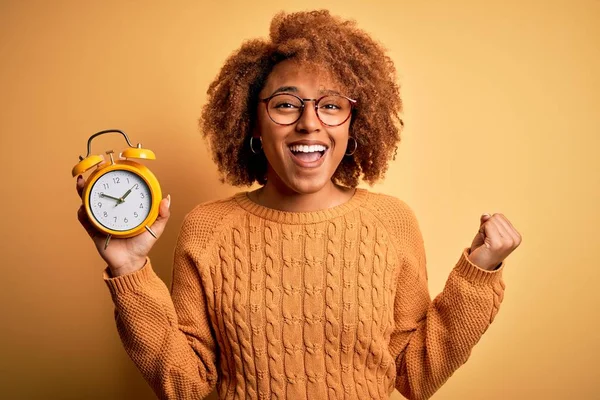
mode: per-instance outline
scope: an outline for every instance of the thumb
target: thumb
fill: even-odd
[[[480,226],[482,226],[485,222],[491,218],[491,215],[487,213],[485,213],[481,215],[480,220]]]
[[[480,220],[480,227],[472,242],[470,250],[471,252],[483,245],[485,242],[484,223],[491,218],[491,214],[485,213],[481,215]]]
[[[171,196],[169,195],[164,199],[160,201],[159,208],[159,215],[156,220],[151,227],[156,236],[160,237],[165,228],[167,223],[170,216],[170,210]]]

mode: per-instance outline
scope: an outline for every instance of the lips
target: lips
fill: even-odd
[[[321,165],[324,161],[329,148],[327,145],[322,142],[302,140],[304,141],[300,141],[294,142],[288,145],[288,150],[293,161],[297,165],[303,168],[315,168]]]

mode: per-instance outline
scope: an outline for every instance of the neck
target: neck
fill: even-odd
[[[263,206],[281,211],[296,212],[309,212],[321,210],[337,206],[344,203],[350,199],[354,193],[355,189],[342,187],[337,185],[331,181],[318,191],[313,193],[299,193],[292,190],[283,183],[276,180],[268,180],[264,186],[254,192],[253,200],[257,203]]]

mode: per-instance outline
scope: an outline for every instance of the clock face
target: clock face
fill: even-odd
[[[124,170],[114,170],[106,173],[95,181],[90,191],[89,198],[90,209],[94,217],[102,226],[115,231],[127,231],[138,227],[146,218],[150,212],[152,204],[151,192],[145,181],[137,174]]]

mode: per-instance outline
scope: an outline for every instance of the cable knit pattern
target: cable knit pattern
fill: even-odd
[[[267,350],[267,343],[265,334],[265,309],[264,298],[265,276],[262,266],[265,258],[264,253],[264,241],[260,231],[264,228],[261,220],[254,216],[249,216],[250,225],[249,230],[250,254],[251,271],[250,307],[250,321],[252,333],[252,342],[256,368],[258,391],[258,398],[262,400],[270,399],[269,368]]]
[[[172,285],[170,291],[153,271],[150,260],[137,272],[112,279],[107,269],[103,275],[114,302],[116,325],[125,349],[160,399],[204,399],[216,386],[220,399],[386,399],[394,388],[410,399],[428,399],[466,360],[497,314],[506,289],[501,277],[504,265],[494,271],[483,271],[468,261],[466,248],[450,273],[444,290],[432,302],[428,290],[424,243],[414,214],[406,204],[393,197],[358,189],[351,200],[332,209],[303,213],[284,212],[258,206],[244,192],[223,200],[201,204],[185,217],[175,250]]]
[[[342,381],[344,392],[344,398],[351,398],[356,395],[357,391],[356,384],[353,377],[354,371],[354,347],[356,340],[357,322],[358,318],[356,313],[357,307],[356,301],[358,297],[356,276],[357,272],[356,253],[357,248],[358,226],[356,219],[351,217],[357,213],[353,212],[344,218],[345,231],[343,241],[343,293],[342,297],[343,303],[341,348],[342,352],[341,359]]]
[[[244,376],[247,383],[244,391],[252,398],[256,398],[256,371],[251,343],[251,336],[249,326],[249,314],[247,311],[249,300],[250,287],[249,289],[248,253],[245,243],[247,239],[244,234],[248,230],[243,226],[239,226],[239,220],[237,220],[233,227],[233,235],[235,262],[235,278],[234,313],[237,330],[238,343],[240,343],[244,370]]]
[[[281,292],[280,259],[277,253],[278,237],[278,233],[277,226],[272,223],[267,223],[264,232],[266,263],[265,261],[266,281],[265,301],[266,311],[266,324],[267,352],[269,360],[270,385],[273,398],[281,399],[285,399],[285,389],[283,365],[283,360],[284,350],[282,344],[282,327]]]
[[[325,355],[326,381],[329,392],[328,399],[338,399],[342,398],[342,391],[340,369],[339,347],[340,339],[340,320],[339,311],[340,297],[339,292],[341,288],[340,277],[341,266],[340,263],[340,250],[339,246],[342,228],[340,218],[329,223],[327,235],[328,240],[327,247],[326,273],[325,312],[326,321],[325,330],[326,343],[325,344]]]
[[[230,232],[223,232],[219,254],[220,264],[220,268],[223,278],[222,297],[222,308],[223,322],[225,326],[226,336],[228,339],[234,360],[236,379],[238,383],[235,387],[237,396],[242,396],[245,389],[245,381],[243,373],[241,349],[241,345],[237,337],[236,327],[232,305],[234,296],[234,283],[235,276],[233,256],[233,250],[231,244]]]
[[[327,399],[327,391],[325,379],[325,368],[324,349],[325,343],[324,292],[324,269],[322,256],[325,250],[323,240],[317,237],[314,225],[306,225],[304,235],[304,257],[305,263],[304,274],[305,290],[303,314],[305,319],[304,328],[305,366],[307,381],[307,392],[313,398]]]

